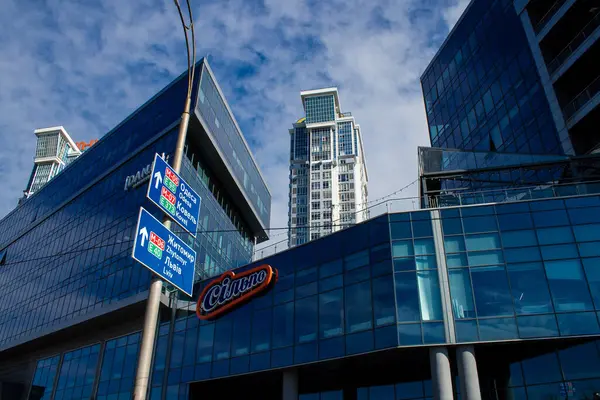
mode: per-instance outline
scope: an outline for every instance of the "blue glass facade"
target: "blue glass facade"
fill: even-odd
[[[561,144],[548,102],[543,90],[525,32],[511,0],[473,0],[468,8],[421,77],[431,141],[433,147],[483,151],[497,151],[511,153],[548,154],[570,154],[572,150],[569,142]]]
[[[212,321],[200,321],[195,314],[195,303],[180,302],[171,320],[163,322],[159,328],[150,394],[152,399],[187,399],[194,382],[217,382],[224,378],[303,365],[325,365],[357,355],[364,357],[399,348],[409,351],[450,344],[507,342],[506,346],[526,346],[512,351],[489,345],[478,350],[481,388],[484,399],[509,393],[517,398],[541,399],[554,392],[558,398],[584,398],[600,388],[600,355],[597,342],[588,339],[600,336],[600,195],[436,209],[385,215],[237,269],[236,274],[266,262],[278,270],[279,280],[269,292]],[[331,384],[318,390],[311,386],[301,390],[301,399],[432,399],[431,375],[427,372],[405,373],[384,381],[359,379],[348,388],[348,383]],[[117,392],[129,399],[133,361],[137,356],[139,332],[105,342],[97,398],[111,400]],[[41,360],[37,377],[46,376],[51,362]],[[210,281],[206,280],[195,285],[194,300]],[[460,397],[460,379],[455,376],[454,393]],[[427,361],[414,361],[416,370]],[[555,338],[563,341],[538,341]],[[579,338],[571,343],[566,338]]]
[[[146,185],[128,185],[129,178],[140,175],[152,161],[156,152],[172,158],[187,84],[185,73],[106,135],[42,189],[0,221],[0,247],[3,257],[0,273],[0,349],[64,328],[91,315],[103,314],[108,307],[112,309],[144,299],[152,273],[130,258],[134,230],[140,205],[160,217],[159,211],[145,199]],[[219,184],[222,177],[215,173],[209,160],[202,159],[195,151],[193,140],[204,133],[192,125],[188,134],[188,143],[182,167],[182,175],[202,198],[199,233],[195,239],[186,234],[179,233],[197,252],[197,279],[201,280],[234,267],[248,263],[251,259],[256,232],[251,231],[238,209],[244,205]],[[254,187],[264,187],[264,182],[252,180]],[[201,69],[206,77],[207,69]]]
[[[252,206],[264,228],[268,228],[270,223],[271,196],[264,180],[236,121],[226,102],[216,81],[208,72],[210,69],[207,64],[203,64],[200,79],[198,95],[196,106],[196,113],[204,124],[207,132],[213,141],[217,143],[217,147],[223,159],[228,165],[230,173],[236,178],[238,185],[242,187],[248,201]]]

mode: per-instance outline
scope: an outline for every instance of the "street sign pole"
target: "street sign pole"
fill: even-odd
[[[149,383],[150,372],[155,344],[162,286],[162,280],[155,275],[150,285],[144,322],[140,352],[137,369],[133,396],[133,400],[145,400],[147,396],[147,390]],[[191,103],[191,93],[188,91],[184,110],[182,114],[174,158],[172,166],[176,174],[180,173],[186,137],[189,123]],[[171,230],[171,220],[166,214],[163,220],[163,225],[169,230]]]

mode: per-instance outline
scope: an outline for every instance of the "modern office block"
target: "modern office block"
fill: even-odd
[[[2,398],[91,398],[106,383],[112,387],[132,387],[132,369],[137,364],[129,358],[137,354],[140,335],[111,340],[98,346],[98,334],[128,334],[130,328],[139,329],[138,324],[143,315],[152,272],[130,258],[137,219],[141,205],[160,219],[163,214],[145,197],[152,163],[156,152],[172,161],[187,89],[187,72],[161,91],[93,145],[0,221],[0,377]],[[197,63],[193,94],[192,113],[181,171],[182,176],[202,198],[198,232],[194,238],[173,224],[174,232],[197,252],[195,281],[199,281],[250,262],[255,244],[266,240],[270,217],[271,195],[230,109],[206,60]],[[69,154],[62,129],[39,132],[38,157],[46,157],[58,147],[61,157]],[[56,359],[53,353],[47,361],[40,362],[40,372],[33,375],[36,354],[58,351],[56,344],[80,347]],[[104,371],[113,357],[121,372],[111,372],[95,381],[97,363]],[[173,288],[165,284],[161,318],[167,318],[168,300]],[[46,390],[48,384],[53,385],[54,393]]]

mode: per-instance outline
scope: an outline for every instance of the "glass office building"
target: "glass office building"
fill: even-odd
[[[423,74],[421,80],[424,95],[432,147],[482,151],[498,151],[510,153],[546,154],[570,154],[568,143],[561,144],[558,133],[524,29],[514,7],[512,0],[473,0]]]
[[[151,399],[197,399],[209,397],[264,399],[453,399],[591,399],[600,389],[600,195],[579,195],[387,214],[234,270],[238,274],[265,263],[278,271],[278,281],[265,293],[213,320],[200,320],[195,313],[198,296],[215,278],[196,283],[192,300],[171,297],[162,310],[149,393]],[[35,342],[22,345],[31,355],[27,363],[16,364],[29,371],[29,399],[130,399],[140,342],[140,318],[126,319],[132,312],[121,310],[112,313],[112,323],[99,324],[98,332],[75,331],[68,343],[45,338],[36,348]]]
[[[432,149],[419,149],[420,187],[424,207],[438,206],[427,198],[441,193],[448,194],[448,202],[439,204],[464,204],[463,200],[477,197],[482,191],[495,193],[483,196],[493,201],[498,190],[509,190],[517,198],[531,189],[576,181],[599,180],[597,120],[599,97],[597,93],[597,70],[591,60],[598,48],[597,39],[600,35],[598,9],[593,1],[581,0],[555,1],[503,0],[472,0],[422,75],[421,79]]]
[[[117,330],[122,318],[135,326],[143,310],[151,275],[150,271],[131,259],[134,232],[140,205],[160,218],[160,211],[146,199],[147,184],[155,152],[172,160],[187,89],[187,72],[179,77],[132,114],[0,221],[0,377],[2,398],[24,398],[33,376],[32,398],[47,398],[52,393],[38,388],[53,382],[53,371],[57,370],[54,398],[89,398],[89,385],[95,382],[96,372],[92,367],[114,343],[116,358],[138,349],[120,340],[71,352],[56,359],[53,354],[34,377],[29,362],[39,351],[87,340],[110,325]],[[193,107],[181,174],[202,198],[198,233],[195,238],[182,232],[177,233],[197,251],[196,277],[198,281],[250,262],[255,244],[266,240],[270,216],[271,195],[246,142],[207,62],[200,60],[194,80]],[[71,378],[76,379],[77,395],[73,394]],[[86,331],[79,336],[72,331],[82,328]]]

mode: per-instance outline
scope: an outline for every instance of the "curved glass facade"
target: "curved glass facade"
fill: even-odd
[[[441,346],[475,344],[482,398],[587,398],[600,388],[600,353],[598,349],[600,298],[600,195],[583,196],[426,210],[385,215],[234,270],[238,273],[266,263],[277,269],[279,277],[272,289],[226,314],[209,321],[199,320],[195,313],[197,297],[211,279],[196,283],[193,302],[179,300],[170,320],[163,320],[159,328],[150,389],[151,399],[193,399],[197,390],[208,390],[223,382],[224,390],[235,390],[236,385],[227,388],[227,380],[275,376],[278,370],[299,366],[327,377],[301,382],[300,399],[429,399],[434,396],[427,350]],[[128,337],[107,340],[103,345],[96,389],[99,400],[129,398],[133,364],[137,357],[139,332]],[[40,360],[38,381],[52,373],[52,361]],[[396,369],[381,366],[404,359],[415,360]],[[453,391],[460,397],[461,378],[453,372]],[[369,366],[372,361],[383,370],[374,375]],[[329,376],[333,369],[342,375]]]

